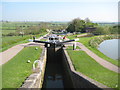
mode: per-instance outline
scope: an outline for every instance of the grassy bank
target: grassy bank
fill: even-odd
[[[80,72],[89,77],[109,87],[114,88],[118,87],[118,74],[105,68],[99,64],[89,56],[83,51],[74,51],[73,52],[72,47],[69,47],[67,50],[68,53],[71,59],[76,70],[76,71]]]
[[[120,67],[119,63],[118,65],[118,60],[115,60],[108,57],[98,50],[96,46],[91,45],[90,42],[93,40],[96,40],[97,42],[96,38],[97,40],[99,37],[99,36],[94,36],[90,37],[84,37],[78,38],[81,40],[77,41],[83,44],[89,49],[100,57],[110,62],[115,65],[119,66]],[[75,35],[73,36],[68,36],[69,39],[73,39],[77,36]],[[94,41],[95,45],[97,43]],[[106,40],[108,39],[107,37]],[[100,39],[99,42],[100,44]],[[110,39],[110,38],[109,37],[109,39]],[[104,40],[104,39],[103,38],[103,40]]]
[[[119,35],[103,35],[105,36],[101,36],[95,37],[95,38],[90,40],[89,43],[90,46],[94,48],[97,48],[101,42],[105,41],[103,40],[115,39],[119,39],[120,37]]]
[[[27,43],[28,41],[28,39],[32,39],[33,35],[24,35],[26,36],[21,37],[23,36],[10,36],[2,37],[2,45],[0,45],[0,47],[3,49],[0,49],[0,52],[7,50],[7,49],[12,47],[12,46],[23,43]],[[38,35],[35,35],[37,38],[47,33],[45,32],[46,33],[42,33]]]
[[[3,51],[12,46],[16,44],[17,43],[24,41],[24,43],[28,41],[26,39],[30,38],[30,36],[23,36],[25,37],[19,36],[8,36],[6,37],[2,37],[2,45],[0,45],[2,49],[2,51]]]
[[[1,87],[6,88],[19,88],[27,77],[32,73],[32,65],[35,60],[39,59],[42,49],[38,47],[38,50],[35,50],[35,47],[27,47],[25,48],[14,57],[8,62],[2,66],[2,82],[3,86]],[[28,60],[32,61],[29,63],[27,63]]]

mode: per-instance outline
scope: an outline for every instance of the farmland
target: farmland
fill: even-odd
[[[55,29],[53,30],[61,29],[65,28],[67,24],[66,22],[12,22],[4,21],[6,22],[0,22],[1,23],[2,23],[2,28],[1,26],[2,32],[2,44],[0,46],[0,52],[3,51],[4,51],[13,46],[21,43],[26,43],[28,39],[32,39],[33,36],[39,37],[47,33],[46,29]]]
[[[5,35],[9,34],[10,33],[15,33],[15,30],[2,30],[2,34]]]
[[[33,35],[32,33],[28,35],[26,34],[28,33],[25,33],[24,29],[27,29],[28,32],[29,30],[28,26],[37,26],[38,24],[39,23],[34,23],[30,22],[32,23],[28,22],[27,23],[23,22],[2,22],[2,29],[1,27],[2,31],[2,44],[0,46],[0,52],[6,50],[11,47],[18,44],[23,43],[29,42],[28,41],[28,39],[32,39]],[[34,36],[39,37],[42,35],[43,35],[47,32],[45,31],[42,32],[42,29],[39,30],[41,30],[40,34],[38,33],[34,34]],[[23,36],[21,33],[20,35],[20,32],[24,32]],[[32,31],[34,32],[34,27]]]

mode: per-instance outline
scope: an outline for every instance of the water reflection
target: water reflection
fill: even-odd
[[[47,88],[64,88],[63,82],[63,78],[62,71],[60,64],[56,63],[49,62],[49,65],[48,63],[46,69],[47,67],[45,75],[45,82],[44,80],[45,84],[44,87]]]
[[[117,59],[115,60],[120,59],[120,55],[119,55],[118,51],[120,51],[120,47],[117,46],[119,45],[118,42],[120,42],[120,39],[113,39],[111,40],[106,40],[102,42],[99,46],[98,50],[99,50],[104,54],[109,57],[113,59]]]
[[[43,88],[64,88],[64,82],[63,82],[64,80],[63,77],[64,79],[63,72],[62,60],[61,57],[62,59],[61,54],[61,49],[56,50],[53,48],[47,48],[47,60],[45,73],[43,85]]]

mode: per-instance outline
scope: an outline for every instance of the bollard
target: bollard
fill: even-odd
[[[32,61],[28,60],[27,63],[30,63]]]
[[[36,50],[38,50],[37,46],[35,49]]]
[[[75,49],[75,45],[73,43],[73,51]]]
[[[77,49],[76,48],[76,42],[74,42],[73,46],[73,50]]]

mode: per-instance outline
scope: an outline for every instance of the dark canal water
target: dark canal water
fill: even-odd
[[[63,53],[59,50],[55,52],[54,53],[54,49],[49,49],[48,47],[47,52],[47,60],[45,72],[44,80],[43,84],[43,88],[42,89],[57,88],[62,88],[63,89],[67,87],[72,87],[68,85],[71,85],[68,83],[72,82],[66,78],[67,76],[64,72],[64,70],[62,62],[62,54],[60,53]]]
[[[114,39],[110,40],[106,40],[102,42],[99,46],[98,50],[100,51],[107,56],[113,59],[117,59],[116,60],[120,59],[120,54],[119,56],[120,52],[119,54],[120,49],[119,45],[120,39]]]
[[[64,88],[63,79],[63,75],[62,70],[60,64],[61,63],[55,62],[49,62],[49,64],[47,64],[46,69],[47,67],[45,74],[43,88]]]

